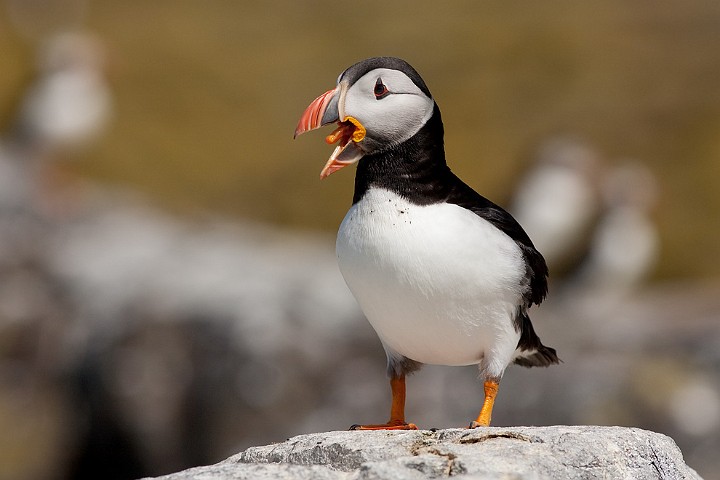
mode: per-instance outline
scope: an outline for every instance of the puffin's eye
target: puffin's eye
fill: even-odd
[[[378,78],[375,85],[374,90],[374,94],[376,98],[378,100],[385,97],[389,92],[386,85],[384,85],[381,78]]]

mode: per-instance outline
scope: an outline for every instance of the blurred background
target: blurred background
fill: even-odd
[[[449,164],[467,183],[516,214],[552,268],[550,297],[530,315],[545,344],[556,347],[564,363],[546,370],[508,368],[494,414],[494,425],[598,424],[636,426],[669,434],[678,442],[689,464],[707,479],[720,478],[720,189],[720,4],[714,1],[462,2],[365,2],[353,6],[336,2],[2,0],[0,10],[0,479],[131,479],[216,462],[250,445],[281,441],[293,435],[385,420],[390,401],[381,346],[343,283],[334,259],[334,233],[352,199],[353,172],[349,168],[320,183],[319,172],[331,152],[320,132],[291,140],[297,119],[313,98],[333,87],[339,72],[362,58],[377,55],[402,56],[419,70],[443,111]],[[475,368],[427,367],[409,380],[408,418],[423,427],[465,426],[481,406],[482,390]]]

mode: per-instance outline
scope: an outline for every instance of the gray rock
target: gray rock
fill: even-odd
[[[432,431],[369,431],[328,432],[296,436],[282,443],[250,448],[215,465],[195,468],[158,478],[169,480],[257,479],[408,480],[453,477],[460,479],[535,479],[552,478],[575,479],[700,479],[697,473],[685,464],[682,454],[672,439],[664,435],[636,428],[588,426],[553,426],[549,427],[494,427],[471,430],[455,429]]]

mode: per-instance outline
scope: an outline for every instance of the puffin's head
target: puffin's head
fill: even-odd
[[[362,61],[348,68],[339,76],[336,88],[317,97],[305,110],[295,131],[295,136],[331,123],[337,123],[338,127],[325,139],[328,144],[339,143],[319,176],[324,178],[345,166],[355,163],[365,155],[377,153],[403,142],[417,133],[433,114],[434,102],[429,90],[417,72],[406,61],[392,57],[374,57]]]

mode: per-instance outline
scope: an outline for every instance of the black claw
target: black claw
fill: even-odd
[[[354,424],[350,426],[348,430],[356,430],[360,428],[362,426],[359,424]]]

